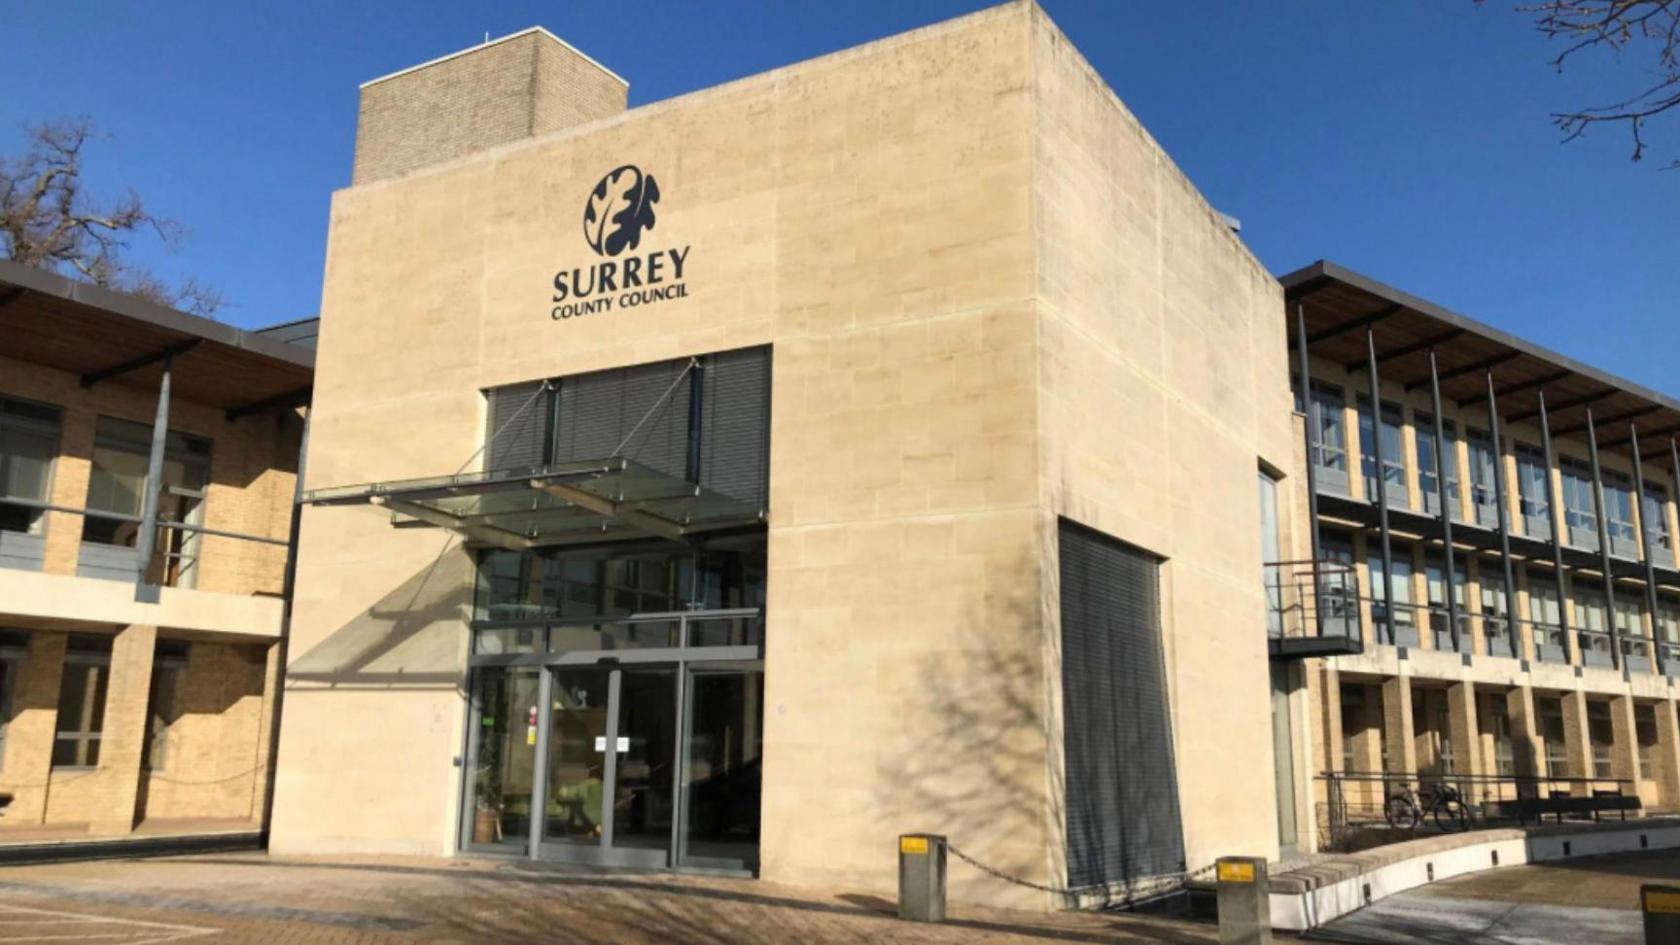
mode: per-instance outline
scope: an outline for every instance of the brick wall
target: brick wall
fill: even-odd
[[[444,161],[510,141],[593,121],[625,110],[628,86],[574,50],[541,32],[525,32],[370,84],[362,88],[352,182],[356,184],[397,176],[424,165]]]

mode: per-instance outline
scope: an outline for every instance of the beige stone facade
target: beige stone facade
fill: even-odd
[[[1281,290],[1039,8],[1018,2],[762,75],[358,185],[334,195],[308,488],[410,479],[474,467],[487,430],[486,388],[759,345],[772,348],[760,875],[780,881],[891,889],[898,833],[931,829],[999,869],[1039,884],[1066,885],[1057,521],[1071,519],[1160,558],[1161,618],[1186,866],[1196,870],[1225,852],[1276,854],[1279,840],[1270,779],[1229,774],[1272,769],[1255,474],[1291,465],[1286,348],[1276,326]],[[461,847],[468,644],[473,608],[473,554],[447,532],[391,528],[389,512],[314,506],[305,513],[272,838],[276,851],[448,853]],[[554,272],[597,262],[577,230],[586,197],[604,173],[629,163],[657,177],[663,198],[640,251],[683,250],[684,297],[557,319]],[[1062,903],[954,865],[951,894],[966,901]]]
[[[0,842],[260,828],[265,803],[287,544],[302,423],[295,406],[230,418],[228,412],[273,383],[308,383],[308,351],[288,353],[274,378],[263,376],[270,356],[239,349],[245,333],[8,264],[3,270],[7,343],[0,347],[0,438],[10,476],[0,482],[0,669],[0,791],[14,796],[0,823]],[[195,530],[159,529],[161,547],[187,550],[151,571],[156,600],[138,594],[134,564],[140,516],[119,507],[142,501],[149,445],[96,442],[96,431],[124,421],[149,436],[158,403],[161,359],[110,373],[153,345],[176,350],[168,430],[202,447],[202,483],[166,471],[166,497],[193,493],[187,521]],[[216,374],[231,358],[241,369],[226,400]]]

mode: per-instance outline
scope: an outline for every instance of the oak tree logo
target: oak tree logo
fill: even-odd
[[[583,218],[584,235],[589,246],[600,255],[610,257],[617,256],[626,249],[637,248],[643,229],[653,229],[655,221],[654,205],[660,200],[660,191],[654,178],[633,165],[626,164],[608,173],[595,187],[587,200]]]

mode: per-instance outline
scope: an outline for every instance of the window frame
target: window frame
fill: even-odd
[[[45,507],[51,504],[58,463],[63,446],[63,406],[0,393],[0,505],[28,509],[29,527],[20,533],[37,536],[45,533]],[[42,494],[37,497],[10,494],[9,486],[10,453],[4,448],[6,432],[50,437],[51,443],[44,473]],[[10,405],[19,405],[41,411],[51,412],[54,416],[51,421],[23,416]],[[15,529],[3,529],[17,533]]]
[[[111,662],[111,643],[108,638],[95,638],[72,635],[60,676],[52,751],[49,763],[50,770],[93,770],[99,768],[103,759],[102,745],[104,721],[109,709],[108,703]],[[90,696],[84,688],[83,701],[92,717],[78,723],[82,727],[66,730],[64,704],[68,674],[72,666],[88,669],[93,680],[93,691]],[[58,759],[60,742],[80,743],[83,747],[80,762],[60,763]],[[91,742],[93,751],[85,750]]]

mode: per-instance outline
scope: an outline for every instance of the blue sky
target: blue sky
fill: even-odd
[[[1581,63],[1560,76],[1547,65],[1552,48],[1508,0],[1358,3],[1335,0],[1175,3],[1116,0],[1043,0],[1049,13],[1215,205],[1244,221],[1244,238],[1267,266],[1279,274],[1323,257],[1661,390],[1680,394],[1672,373],[1680,354],[1680,172],[1658,170],[1662,158],[1680,156],[1680,114],[1652,131],[1658,154],[1640,165],[1629,162],[1626,136],[1613,128],[1564,146],[1546,116],[1557,108],[1611,100],[1638,81],[1641,63]],[[95,194],[114,196],[131,186],[193,235],[177,254],[142,244],[135,256],[167,275],[191,273],[221,288],[232,304],[223,319],[258,326],[314,313],[318,304],[330,193],[349,181],[359,82],[534,24],[546,26],[630,80],[632,107],[826,53],[990,5],[982,0],[555,2],[323,2],[17,0],[1,5],[0,154],[17,151],[24,122],[84,114],[108,135],[91,155],[88,177]]]

